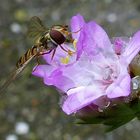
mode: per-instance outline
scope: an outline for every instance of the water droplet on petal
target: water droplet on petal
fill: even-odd
[[[134,90],[138,89],[138,83],[137,82],[133,82],[133,88]]]
[[[135,90],[139,91],[140,89],[140,76],[134,76],[136,77],[132,78],[132,89]]]

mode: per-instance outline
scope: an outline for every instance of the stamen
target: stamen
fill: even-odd
[[[71,56],[75,53],[76,52],[74,52],[70,50],[68,50],[68,55]]]
[[[70,60],[70,57],[77,51],[68,50],[70,49],[66,50],[61,46],[60,47],[66,52],[67,52],[68,55],[65,57],[60,58],[61,63],[66,64],[68,64]],[[74,49],[76,49],[77,40],[75,39],[73,42]]]

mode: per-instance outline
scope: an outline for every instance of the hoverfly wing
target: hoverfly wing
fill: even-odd
[[[42,23],[42,22],[39,17],[35,16],[31,18],[28,26],[28,29],[27,33],[28,37],[36,39],[40,37],[41,35],[47,31],[47,29]]]
[[[3,91],[4,92],[13,80],[15,80],[16,76],[17,78],[18,72],[15,68],[15,71],[14,69],[12,73],[11,71],[11,73],[5,82],[0,89],[0,93],[1,95]]]
[[[26,63],[22,64],[24,65],[19,68],[14,69],[9,76],[5,82],[2,86],[1,88],[0,86],[0,94],[6,90],[7,88],[16,78],[26,67],[29,62],[33,59],[35,55],[33,56],[28,60],[27,59]]]

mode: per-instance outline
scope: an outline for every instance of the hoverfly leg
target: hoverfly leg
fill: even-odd
[[[56,50],[57,49],[54,49],[51,57],[51,60],[53,60]]]
[[[49,52],[40,52],[38,55],[38,56],[48,54],[52,52],[52,50],[47,51]]]
[[[60,44],[61,49],[68,53],[68,50],[67,50],[62,46]]]
[[[65,51],[66,52],[71,56],[74,52],[70,50],[65,50],[67,49],[63,48],[64,47],[60,45],[61,49]]]
[[[54,56],[54,55],[56,51],[56,49],[52,49],[54,50],[50,50],[47,52],[40,52],[39,56],[42,55],[48,54],[52,52],[53,51],[51,58],[52,61]]]
[[[33,73],[35,71],[40,63],[39,58],[39,56],[47,54],[49,54],[52,50],[47,51],[49,52],[42,52],[38,53],[36,57],[37,63],[37,64],[33,70]]]
[[[36,56],[36,61],[37,63],[34,69],[33,68],[33,73],[35,71],[40,63],[39,59],[39,55]]]

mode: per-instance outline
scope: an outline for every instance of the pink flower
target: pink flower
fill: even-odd
[[[98,24],[93,21],[86,23],[85,22],[82,16],[78,14],[71,19],[71,25],[72,31],[76,31],[82,27],[82,28],[78,34],[73,34],[73,38],[77,41],[76,48],[77,46],[76,54],[73,55],[66,64],[62,64],[61,58],[68,57],[62,50],[58,49],[54,59],[52,62],[49,60],[50,56],[46,54],[44,57],[48,64],[38,66],[36,70],[33,73],[33,75],[38,76],[44,79],[44,83],[47,85],[53,85],[59,89],[67,95],[63,102],[62,107],[63,111],[68,114],[74,113],[87,106],[91,104],[95,104],[100,106],[98,100],[104,97],[110,100],[114,98],[123,97],[130,95],[131,91],[131,80],[129,72],[129,65],[132,60],[138,53],[140,49],[140,30],[127,42],[120,38],[120,42],[118,44],[115,42],[111,43],[109,38],[104,30]]]

